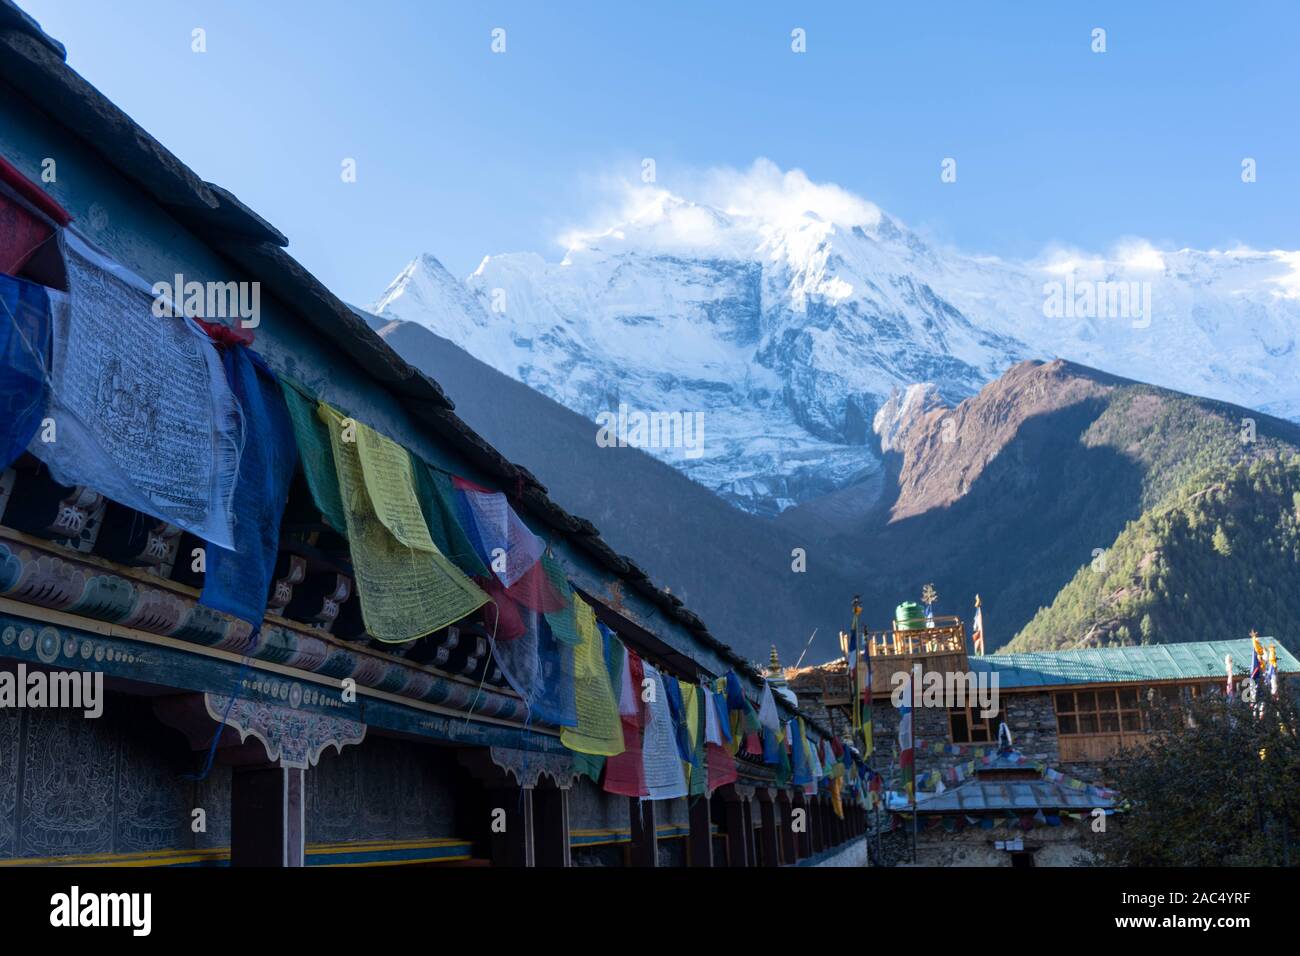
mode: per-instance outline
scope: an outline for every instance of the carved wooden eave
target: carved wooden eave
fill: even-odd
[[[465,750],[458,755],[459,762],[481,782],[490,787],[519,787],[527,789],[535,788],[545,779],[564,791],[570,789],[581,774],[575,767],[572,753],[541,753],[506,747],[492,746]]]
[[[581,774],[575,767],[572,755],[568,753],[554,753],[544,754],[496,746],[487,748],[493,764],[511,776],[519,786],[536,787],[544,776],[561,789],[570,789]]]
[[[528,725],[527,705],[512,690],[500,689],[370,648],[349,643],[326,632],[287,619],[268,616],[256,641],[249,624],[198,604],[196,590],[174,582],[156,579],[140,570],[116,566],[96,556],[68,552],[51,543],[0,526],[0,610],[30,618],[133,639],[157,637],[199,653],[235,659],[248,655],[254,659],[254,674],[267,667],[338,689],[346,678],[355,681],[359,692],[457,715],[473,710],[474,719],[522,727]],[[555,736],[557,730],[533,724],[536,733]]]
[[[367,729],[366,724],[341,717],[298,710],[293,702],[287,707],[205,692],[204,701],[210,719],[237,731],[242,743],[251,736],[260,741],[265,749],[268,761],[285,768],[307,769],[316,765],[323,753],[331,747],[340,754],[345,746],[359,744],[365,739]]]

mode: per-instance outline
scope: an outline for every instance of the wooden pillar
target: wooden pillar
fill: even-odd
[[[801,817],[802,823],[799,832],[795,834],[796,854],[796,859],[802,859],[812,856],[814,852],[813,845],[813,824],[812,811],[809,799],[802,791],[796,789],[793,800],[793,809],[802,813],[796,814]]]
[[[807,824],[810,837],[810,856],[819,853],[824,849],[821,824],[820,801],[819,796],[805,794],[805,806],[807,810]]]
[[[744,799],[734,791],[734,787],[729,786],[723,796],[724,824],[728,846],[728,866],[733,867],[744,867],[749,865],[746,825],[747,818]]]
[[[300,867],[305,865],[305,816],[304,771],[300,768],[283,768],[277,765],[235,766],[232,772],[231,797],[231,866]]]
[[[742,800],[744,823],[745,847],[747,866],[758,866],[758,852],[754,810],[754,799],[745,795]]]
[[[536,865],[544,867],[571,867],[571,845],[568,806],[569,791],[565,787],[539,785],[533,792],[535,831],[535,851]]]
[[[523,775],[509,769],[514,752],[483,747],[461,749],[456,757],[482,785],[480,809],[487,816],[488,850],[493,866],[514,867],[531,867],[536,865],[537,842],[535,820],[534,785],[541,775],[531,777],[532,783],[522,786],[517,782]]]
[[[630,865],[638,867],[658,867],[657,830],[654,801],[629,797],[629,811],[631,831]]]
[[[232,769],[230,794],[231,862],[232,866],[301,867],[305,865],[305,775],[314,760],[290,747],[305,715],[292,708],[229,698],[213,693],[184,693],[153,698],[153,711],[164,723],[185,735],[198,761],[206,758],[216,733],[216,760]],[[347,717],[312,714],[312,729],[319,753],[331,748],[340,751],[365,740],[366,725]],[[255,736],[250,732],[254,725],[260,729]]]
[[[833,808],[829,797],[821,794],[819,797],[823,836],[823,845],[825,849],[832,849],[837,843],[835,832],[835,817]]]
[[[709,797],[697,796],[689,801],[689,829],[688,845],[689,865],[695,867],[713,867],[712,829]]]
[[[795,863],[798,858],[795,835],[793,831],[791,811],[792,807],[791,796],[788,790],[780,790],[776,798],[777,823],[782,864],[787,865]]]
[[[778,816],[775,798],[771,790],[765,789],[759,791],[758,797],[760,820],[761,862],[764,867],[774,867],[780,865],[780,839],[778,831]]]
[[[531,867],[536,865],[536,848],[533,787],[502,786],[487,790],[491,825],[490,852],[493,865],[507,867]]]

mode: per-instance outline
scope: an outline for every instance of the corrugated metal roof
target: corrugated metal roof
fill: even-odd
[[[1114,800],[1086,790],[1078,790],[1045,780],[1024,780],[996,781],[974,779],[927,799],[917,806],[918,813],[966,812],[971,813],[1004,810],[1031,812],[1038,810],[1089,810],[1099,807],[1104,809],[1114,807]]]
[[[1248,639],[1237,640],[1122,647],[1093,648],[969,657],[970,667],[975,672],[997,673],[1001,689],[1080,684],[1202,679],[1225,677],[1224,657],[1231,653],[1236,673],[1248,673],[1252,655],[1252,642]],[[1278,642],[1277,651],[1279,673],[1300,675],[1300,661]],[[1274,638],[1260,638],[1266,649]]]

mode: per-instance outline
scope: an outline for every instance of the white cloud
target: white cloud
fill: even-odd
[[[800,169],[784,171],[769,160],[760,158],[744,171],[729,167],[679,171],[669,188],[607,177],[599,181],[597,191],[613,198],[602,203],[588,226],[568,231],[559,237],[560,244],[571,252],[591,248],[614,249],[625,240],[625,232],[635,229],[638,248],[656,247],[681,251],[747,246],[730,250],[742,254],[752,250],[752,239],[758,226],[789,228],[819,221],[846,227],[875,225],[882,214],[876,205],[836,185],[814,182]]]
[[[700,184],[702,200],[736,217],[752,217],[782,225],[796,222],[810,214],[843,227],[874,226],[882,213],[876,205],[834,184],[813,182],[801,169],[782,170],[770,160],[759,158],[745,171],[728,168],[712,169],[704,175]]]

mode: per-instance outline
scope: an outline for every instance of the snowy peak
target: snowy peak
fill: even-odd
[[[878,474],[882,457],[911,413],[968,398],[1019,360],[1059,356],[1137,380],[1300,418],[1300,364],[1295,341],[1300,324],[1300,252],[1158,250],[1142,242],[1123,243],[1103,256],[1062,249],[1033,261],[1011,262],[934,247],[880,208],[841,189],[761,162],[749,171],[705,183],[691,199],[657,187],[632,187],[617,219],[565,236],[566,254],[556,262],[529,252],[487,256],[462,284],[429,255],[417,258],[402,271],[372,309],[383,316],[414,321],[464,347],[469,353],[590,418],[625,405],[644,411],[703,413],[705,424],[704,454],[690,459],[672,447],[646,449],[744,509],[771,514]]]
[[[413,321],[453,341],[473,336],[477,330],[487,329],[491,324],[483,307],[467,288],[448,271],[436,257],[426,253],[412,260],[395,278],[376,302],[368,307],[369,311],[382,316]]]

